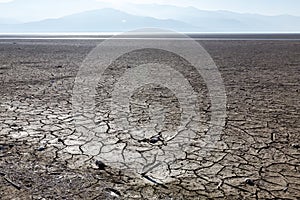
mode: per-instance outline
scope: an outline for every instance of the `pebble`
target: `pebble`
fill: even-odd
[[[150,138],[149,141],[150,143],[154,144],[160,141],[161,141],[161,140],[160,136],[154,136]]]
[[[300,148],[300,145],[298,144],[292,144],[292,147],[298,149]]]
[[[119,197],[121,196],[121,193],[118,191],[112,188],[106,188],[106,190],[108,190],[112,196]]]
[[[249,178],[246,178],[245,181],[245,183],[251,186],[254,186],[255,184],[253,180]]]
[[[37,147],[37,151],[43,151],[47,148],[43,146],[42,146],[38,148]]]
[[[162,141],[161,137],[158,135],[154,136],[153,136],[149,139],[143,139],[138,141],[141,142],[148,142],[152,144],[154,144],[160,141]]]
[[[108,167],[101,161],[97,160],[96,161],[95,163],[98,168],[98,169],[103,170],[106,168],[104,167]]]

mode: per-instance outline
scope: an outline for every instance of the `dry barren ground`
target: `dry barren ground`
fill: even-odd
[[[207,90],[201,78],[194,74],[189,65],[174,55],[158,50],[149,49],[133,52],[114,62],[106,71],[105,76],[107,80],[97,88],[97,108],[99,129],[94,130],[96,139],[86,141],[76,129],[72,112],[72,90],[77,72],[84,58],[96,45],[97,41],[45,40],[34,41],[26,40],[1,40],[0,45],[0,159],[0,199],[300,199],[300,42],[294,41],[204,41],[200,42],[210,54],[218,66],[224,81],[227,97],[227,113],[226,124],[220,138],[221,145],[210,150],[205,154],[201,153],[207,148],[200,140],[208,129],[209,107],[210,103],[207,99]],[[180,72],[186,76],[197,92],[202,95],[199,103],[201,120],[192,120],[189,124],[190,135],[188,148],[179,145],[168,148],[171,144],[164,144],[164,136],[157,141],[150,141],[151,135],[144,134],[145,140],[138,140],[129,132],[124,133],[110,123],[114,120],[105,104],[110,87],[125,70],[147,61],[147,59],[177,67],[181,63]],[[166,110],[165,128],[172,131],[176,126],[180,117],[177,98],[166,88],[155,85],[149,85],[136,91],[132,96],[133,101],[144,100],[144,104],[132,104],[130,123],[139,127],[149,122],[150,113],[144,112],[145,108],[160,105],[161,110]],[[166,165],[143,174],[132,170],[116,167],[105,154],[117,149],[132,155],[135,150],[140,157],[146,156],[145,152],[150,151],[158,152],[158,156],[173,156],[173,160]],[[168,177],[156,176],[167,172]],[[97,160],[103,161],[107,166],[102,166]]]

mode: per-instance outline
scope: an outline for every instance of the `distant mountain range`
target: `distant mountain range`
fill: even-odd
[[[98,10],[88,11],[55,19],[49,19],[40,21],[21,24],[10,24],[12,25],[5,24],[1,25],[0,32],[105,32],[107,31],[112,32],[127,31],[140,28],[147,27],[153,27],[170,29],[174,29],[178,31],[184,31],[186,30],[197,31],[198,27],[177,20],[167,19],[157,19],[152,17],[148,17],[133,15],[114,9],[108,8]]]
[[[287,15],[273,16],[266,16],[254,14],[243,14],[225,11],[205,11],[197,9],[193,7],[181,7],[151,4],[152,5],[128,5],[127,11],[107,8],[96,10],[88,11],[55,19],[48,19],[36,22],[20,23],[10,20],[0,20],[0,32],[4,33],[19,32],[119,32],[132,30],[142,28],[152,27],[170,29],[182,32],[300,32],[300,17]]]
[[[187,23],[199,27],[199,30],[207,31],[236,32],[300,32],[300,17],[298,16],[283,15],[275,16],[267,16],[255,14],[239,13],[232,12],[226,11],[212,11],[200,10],[196,8],[192,7],[180,7],[168,5],[147,4],[141,5],[129,4],[126,8],[126,10],[133,14],[140,15],[146,15],[152,17],[164,19],[165,18],[169,18]]]

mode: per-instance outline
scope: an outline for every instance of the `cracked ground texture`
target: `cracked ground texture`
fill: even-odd
[[[300,41],[200,41],[214,60],[224,80],[227,98],[227,113],[226,124],[220,136],[220,144],[203,154],[205,146],[202,139],[209,127],[210,104],[207,89],[201,77],[192,71],[189,65],[174,55],[160,50],[147,49],[126,54],[111,64],[104,73],[106,81],[98,84],[96,99],[96,118],[97,128],[92,130],[96,139],[87,140],[76,130],[72,108],[72,95],[75,78],[83,60],[99,41],[58,40],[0,40],[0,103],[0,199],[300,199],[300,193],[300,71]],[[180,120],[181,111],[179,102],[169,89],[154,84],[139,88],[131,96],[129,122],[130,126],[144,128],[140,135],[118,129],[107,103],[112,86],[125,70],[148,61],[172,65],[186,76],[199,96],[199,119],[193,119],[187,124],[188,138],[177,136],[175,142],[165,144],[165,132],[176,130]],[[156,151],[157,159],[173,157],[172,162],[166,162],[157,168],[144,169],[148,172],[130,170],[132,165],[127,165],[117,160],[122,160],[126,152],[135,152],[139,158],[146,158]],[[123,150],[123,154],[114,161],[109,160],[104,154],[112,155],[115,149]],[[161,129],[162,135],[154,142],[149,142],[152,136],[158,133]],[[164,126],[158,128],[154,125],[156,120],[163,120]],[[155,119],[156,113],[165,113],[164,119]],[[96,165],[96,161],[101,161],[108,165],[102,168]],[[168,148],[173,145],[186,144]]]

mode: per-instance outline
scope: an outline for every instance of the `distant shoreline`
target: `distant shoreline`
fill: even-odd
[[[294,41],[296,40],[300,40],[300,33],[231,33],[227,32],[221,33],[197,33],[193,32],[183,33],[175,33],[170,32],[158,33],[150,33],[128,32],[123,33],[119,32],[100,32],[84,33],[77,32],[73,33],[0,33],[0,40],[95,40],[118,39],[126,39],[136,40],[140,39],[151,40],[188,40],[191,38],[197,40],[290,40]]]
[[[135,40],[141,39],[142,40],[188,40],[191,38],[197,40],[281,40],[285,41],[287,40],[296,41],[300,40],[300,33],[182,33],[182,35],[174,33],[175,34],[164,33],[150,34],[130,33],[126,35],[115,32],[103,32],[99,33],[0,33],[0,40],[104,40],[108,39]]]

